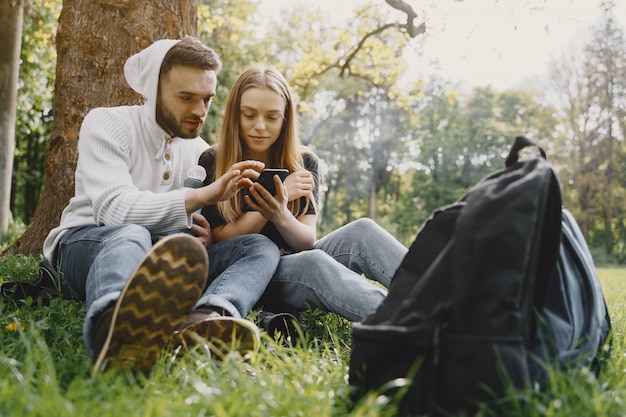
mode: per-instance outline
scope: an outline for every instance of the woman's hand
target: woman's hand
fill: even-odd
[[[287,244],[296,251],[312,249],[316,241],[316,224],[317,216],[312,214],[305,214],[296,218],[288,209],[288,204],[289,196],[286,188],[283,184],[277,174],[274,178],[274,183],[277,191],[276,196],[272,196],[261,184],[255,183],[250,189],[250,195],[245,196],[245,201],[252,209],[257,211],[263,218],[273,223]],[[252,213],[248,212],[241,218],[250,217]],[[257,201],[255,202],[250,197],[252,197]]]
[[[274,175],[273,179],[276,189],[276,195],[274,196],[259,183],[253,183],[249,190],[249,195],[245,196],[245,201],[253,210],[258,212],[267,220],[272,222],[277,225],[288,216],[293,217],[287,206],[288,200],[287,190],[284,186],[278,175]]]
[[[315,185],[313,177],[310,171],[306,170],[304,171],[299,171],[291,173],[284,181],[284,185],[287,191],[289,201],[292,201],[302,197],[308,197],[312,198],[312,193]]]

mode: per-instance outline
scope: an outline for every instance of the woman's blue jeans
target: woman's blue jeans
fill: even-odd
[[[388,288],[394,274],[407,252],[407,248],[371,219],[363,218],[348,224],[334,231],[317,242],[315,249],[282,256],[275,274],[258,305],[270,311],[302,311],[308,308],[317,308],[338,314],[351,321],[359,321],[376,309],[386,295],[386,291],[363,277],[379,283]]]

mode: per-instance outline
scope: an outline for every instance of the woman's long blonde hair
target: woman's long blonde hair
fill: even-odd
[[[240,133],[241,99],[243,92],[250,88],[267,88],[275,92],[285,100],[284,119],[279,137],[269,150],[270,160],[266,161],[266,168],[287,168],[290,173],[304,170],[303,153],[309,150],[302,146],[300,141],[298,121],[292,95],[287,81],[281,72],[272,66],[257,64],[248,68],[238,77],[231,90],[226,103],[224,118],[217,146],[215,178],[219,178],[235,163],[243,159],[242,137]],[[239,192],[236,198],[218,203],[218,207],[222,215],[228,222],[232,222],[243,214],[243,193]],[[306,209],[298,199],[288,203],[289,210],[296,216]],[[306,205],[313,204],[316,208],[314,199],[307,199]]]

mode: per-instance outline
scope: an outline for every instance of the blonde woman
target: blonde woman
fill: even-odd
[[[240,75],[232,88],[227,101],[225,114],[218,144],[201,154],[200,163],[207,171],[206,184],[223,175],[234,162],[245,160],[255,160],[263,162],[266,168],[283,168],[289,171],[283,183],[277,175],[273,177],[276,194],[272,194],[258,182],[243,180],[249,192],[204,208],[202,213],[210,222],[215,241],[223,241],[240,235],[260,233],[274,241],[282,254],[277,270],[257,306],[270,311],[300,312],[308,308],[318,308],[338,314],[352,321],[359,321],[375,310],[387,292],[364,278],[361,274],[388,287],[395,271],[408,250],[387,232],[370,219],[362,219],[345,226],[318,240],[316,233],[319,187],[318,159],[312,151],[301,145],[295,108],[290,89],[284,76],[272,66],[254,65]]]

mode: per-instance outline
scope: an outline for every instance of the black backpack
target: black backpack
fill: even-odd
[[[517,137],[503,169],[482,180],[460,201],[436,210],[422,226],[392,281],[387,296],[375,312],[353,326],[353,342],[350,361],[349,382],[353,389],[355,402],[371,391],[399,397],[400,415],[439,414],[476,411],[478,402],[488,403],[502,395],[508,387],[525,388],[543,380],[548,369],[597,364],[600,349],[607,341],[611,325],[603,296],[587,246],[573,218],[562,206],[559,181],[543,150],[527,138]],[[518,153],[527,146],[537,146],[540,154],[521,160]]]

